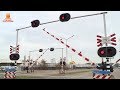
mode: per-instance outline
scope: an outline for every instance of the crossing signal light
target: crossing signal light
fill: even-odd
[[[54,51],[54,48],[50,48],[50,51]]]
[[[113,47],[102,47],[98,49],[98,52],[97,52],[100,57],[112,57],[116,55],[116,49]]]
[[[40,21],[39,20],[35,20],[31,22],[31,25],[34,29],[34,27],[38,27],[40,25]]]
[[[66,66],[66,62],[64,61],[63,60],[63,65]]]
[[[65,14],[61,14],[59,18],[60,21],[63,22],[69,21],[71,17],[69,13],[63,13]]]
[[[62,61],[60,61],[60,65],[62,65]]]
[[[12,54],[8,57],[10,57],[10,60],[17,60],[21,57],[20,56],[19,54]]]
[[[62,62],[64,66],[66,66],[66,62],[65,61],[61,62],[63,61],[60,61],[60,65],[62,65]]]
[[[44,49],[39,49],[39,52],[42,52],[43,50]]]

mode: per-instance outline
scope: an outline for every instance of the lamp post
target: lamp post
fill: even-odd
[[[73,37],[75,36],[73,35],[68,38],[64,38],[62,37],[60,38],[65,39],[66,43],[66,46],[68,41],[68,40],[72,38]],[[67,46],[66,47],[66,63],[67,61],[68,53]]]

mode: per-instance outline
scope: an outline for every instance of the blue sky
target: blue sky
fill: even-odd
[[[57,37],[59,38],[61,37],[68,38],[73,35],[75,35],[74,37],[68,40],[68,44],[75,49],[82,52],[84,56],[85,56],[91,60],[92,61],[97,63],[102,61],[101,60],[101,59],[97,54],[98,47],[97,46],[96,35],[99,35],[104,36],[103,15],[98,15],[96,16],[86,17],[82,18],[74,19],[67,22],[57,22],[49,24],[39,26],[38,28],[30,28],[19,31],[19,42],[18,42],[20,46],[20,59],[19,61],[23,60],[25,54],[26,55],[28,59],[29,51],[34,50],[38,50],[41,48],[45,49],[46,48],[52,48],[50,47],[59,48],[64,48],[64,57],[66,56],[65,51],[65,46],[41,30],[44,28],[49,32],[53,34]],[[32,21],[36,19],[40,20],[40,23],[48,22],[51,21],[58,20],[61,13],[66,13],[66,12],[71,14],[71,17],[98,13],[103,12],[105,11],[1,11],[0,14],[0,46],[1,44],[0,53],[0,62],[6,61],[10,61],[9,59],[10,49],[10,45],[15,46],[16,44],[16,29],[22,28],[23,27],[30,26],[31,22]],[[107,11],[106,17],[107,33],[108,36],[114,33],[116,33],[117,41],[117,46],[113,46],[117,49],[117,53],[116,56],[110,61],[114,62],[120,58],[119,53],[120,55],[120,38],[119,34],[120,34],[119,30],[120,24],[119,26],[120,17],[119,19],[120,13],[119,11]],[[55,51],[53,52],[47,51],[41,59],[45,59],[47,62],[51,62],[51,59],[55,58],[56,62],[58,62],[62,54],[61,49],[55,49]],[[68,61],[74,60],[77,63],[88,63],[80,57],[75,53],[68,49]],[[5,18],[6,13],[10,13],[11,17],[11,19],[15,22],[10,22],[8,23],[2,22]],[[36,59],[42,54],[39,52],[33,52],[35,53],[31,53],[31,58],[35,60]],[[65,42],[64,38],[63,41]]]

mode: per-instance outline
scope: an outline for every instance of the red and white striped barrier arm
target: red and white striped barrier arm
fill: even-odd
[[[49,50],[49,48],[45,50],[35,61],[31,66],[32,68],[34,64],[44,55],[47,50]]]
[[[83,56],[81,52],[79,52],[73,48],[66,44],[60,39],[56,37],[50,33],[45,30],[45,29],[44,27],[43,31],[50,35],[58,41],[63,44],[68,48],[79,55],[81,57],[88,62],[90,62],[93,66],[94,64],[94,63],[88,59],[88,58]]]
[[[120,59],[116,61],[117,64],[120,60]]]
[[[111,78],[111,74],[110,76],[108,75],[100,75],[98,74],[97,76],[97,74],[93,76],[93,79],[110,79]]]
[[[111,66],[113,66],[120,61],[120,59],[119,59]]]

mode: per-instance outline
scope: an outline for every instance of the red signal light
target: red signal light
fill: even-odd
[[[70,20],[71,17],[69,13],[64,13],[60,15],[59,19],[61,22],[65,22]]]
[[[64,20],[64,16],[60,17],[63,19],[61,20]]]
[[[116,49],[113,47],[102,47],[98,49],[98,52],[97,52],[100,57],[112,57],[116,55]]]
[[[105,53],[103,49],[100,53],[103,54]]]

